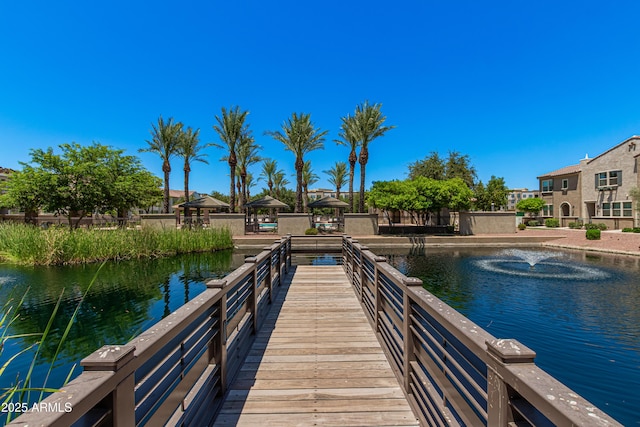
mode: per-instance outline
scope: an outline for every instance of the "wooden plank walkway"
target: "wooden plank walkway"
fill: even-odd
[[[223,426],[414,426],[418,424],[341,266],[298,266],[293,268],[278,296],[237,378],[230,386],[227,397],[214,425]]]

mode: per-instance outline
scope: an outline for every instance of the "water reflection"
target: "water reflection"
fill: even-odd
[[[640,382],[640,266],[640,258],[567,251],[532,250],[531,259],[536,258],[533,266],[517,254],[499,249],[427,249],[401,254],[388,254],[389,262],[405,274],[421,278],[428,290],[498,338],[515,338],[536,351],[538,365],[625,425],[637,424],[640,419],[640,395],[621,393],[621,390],[635,390]]]
[[[102,268],[82,305],[56,364],[56,368],[50,385],[58,387],[73,365],[81,359],[105,344],[123,344],[146,328],[172,312],[204,290],[208,279],[222,277],[244,262],[244,254],[221,251],[213,253],[192,254],[152,260],[114,262],[108,263]],[[11,298],[16,302],[26,294],[23,304],[18,309],[19,318],[11,327],[10,334],[34,333],[44,331],[58,299],[62,295],[60,306],[49,338],[41,347],[33,378],[43,379],[56,351],[58,343],[78,303],[98,269],[97,265],[58,267],[21,267],[0,265],[0,305]],[[0,379],[0,389],[14,384],[18,372],[24,377],[35,354],[30,351],[12,362]],[[38,340],[38,337],[26,337],[19,340],[9,340],[0,358],[0,366],[21,349]]]

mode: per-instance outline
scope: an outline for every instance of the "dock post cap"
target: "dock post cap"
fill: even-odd
[[[117,371],[128,362],[134,358],[135,345],[105,345],[88,356],[86,358],[82,359],[80,363],[86,371]]]
[[[405,277],[402,279],[402,283],[406,286],[421,286],[423,285],[423,281],[421,279],[414,277]]]
[[[206,284],[207,288],[222,288],[227,284],[227,280],[225,279],[211,279],[213,280],[209,280]]]
[[[533,363],[536,355],[536,353],[515,339],[495,339],[486,341],[488,354],[503,363]]]

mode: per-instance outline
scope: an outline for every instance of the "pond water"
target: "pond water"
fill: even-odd
[[[208,279],[222,277],[243,263],[245,254],[228,251],[220,251],[213,253],[192,254],[152,260],[116,262],[107,262],[96,276],[99,265],[59,267],[19,267],[0,264],[0,309],[8,300],[16,307],[24,294],[24,299],[17,312],[19,317],[6,332],[10,335],[43,332],[61,294],[61,304],[50,335],[42,346],[31,378],[33,386],[42,386],[57,349],[57,345],[79,301],[94,277],[97,277],[80,309],[55,365],[47,385],[51,387],[59,387],[74,366],[83,358],[105,344],[124,344],[148,327],[171,313],[204,290]],[[17,376],[23,381],[36,354],[34,349],[23,354],[9,364],[8,368],[0,377],[0,389],[4,389],[16,383]],[[7,340],[0,356],[0,367],[13,355],[37,341],[38,336]],[[82,368],[77,364],[72,377],[78,376]]]
[[[406,275],[422,278],[427,289],[496,337],[517,339],[537,353],[536,364],[625,425],[640,425],[640,258],[536,249],[478,249],[450,250],[429,248],[419,251],[387,254],[389,262]]]
[[[625,425],[640,425],[640,258],[535,249],[429,249],[419,251],[397,250],[386,253],[390,263],[407,275],[422,278],[427,289],[498,338],[515,338],[537,352],[536,364]],[[246,253],[225,251],[211,254],[196,254],[146,261],[107,263],[98,276],[80,311],[48,383],[55,388],[62,383],[74,364],[104,344],[123,344],[203,291],[206,280],[223,276],[243,263]],[[30,268],[0,265],[0,307],[12,297],[17,302],[26,292],[26,297],[18,312],[19,318],[8,333],[16,334],[43,331],[57,300],[63,291],[61,309],[49,341],[43,347],[33,376],[35,385],[45,377],[59,338],[84,291],[96,273],[97,265],[69,267]],[[18,374],[24,377],[34,356],[32,350],[13,361],[0,379],[0,389],[14,384]],[[28,337],[6,342],[0,360],[0,367],[14,354],[37,339]],[[333,264],[337,261],[331,254],[297,260],[306,264]],[[74,376],[82,369],[77,365]]]

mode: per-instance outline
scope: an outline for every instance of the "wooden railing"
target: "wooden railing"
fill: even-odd
[[[402,386],[416,415],[425,426],[543,426],[620,426],[616,421],[534,364],[535,353],[514,339],[497,339],[424,289],[421,280],[405,276],[386,262],[384,257],[377,256],[355,240],[345,235],[342,246],[343,266]]]
[[[291,264],[291,237],[282,237],[255,257],[247,258],[243,265],[222,279],[209,281],[204,292],[126,344],[105,346],[81,361],[85,371],[61,390],[49,396],[38,407],[43,410],[29,412],[15,419],[9,426],[37,425],[66,427],[76,423],[83,426],[186,425],[208,425],[218,411],[227,386],[238,371],[250,346],[268,311],[271,302]]]

